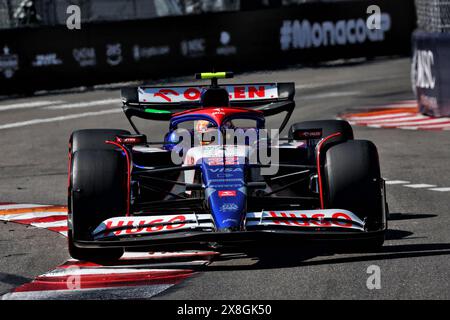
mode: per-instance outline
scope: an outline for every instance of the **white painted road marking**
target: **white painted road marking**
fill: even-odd
[[[373,120],[369,121],[371,125],[394,125],[397,123],[414,122],[414,124],[417,120],[430,119],[427,117],[419,114],[417,115],[413,115],[409,114],[408,116],[397,117],[393,117],[377,120]],[[358,121],[365,122],[358,119]]]
[[[42,228],[47,229],[45,228],[63,227],[67,227],[67,220],[62,220],[64,221],[47,222],[37,223],[33,223],[29,224],[31,225],[38,228]]]
[[[414,188],[429,188],[436,187],[436,185],[424,184],[408,184],[410,185],[406,184],[408,185],[404,185],[405,187]]]
[[[64,102],[65,101],[35,101],[33,102],[28,102],[18,103],[6,105],[0,105],[0,111],[14,110],[19,109],[34,108],[52,105],[60,104]]]
[[[125,274],[140,274],[138,273],[146,274],[150,272],[180,272],[185,270],[183,269],[158,269],[136,268],[130,268],[124,267],[120,268],[114,267],[116,268],[104,268],[100,267],[83,269],[79,268],[59,268],[46,273],[41,276],[46,277],[57,277],[75,275],[88,275]]]
[[[40,290],[36,291],[14,292],[7,293],[1,297],[1,300],[110,300],[125,299],[148,299],[172,287],[175,284],[155,284],[156,285],[130,287],[132,286],[105,288],[84,289],[64,290]]]
[[[386,184],[392,185],[399,184],[406,184],[410,183],[409,181],[399,180],[389,180],[385,182],[387,183]]]
[[[0,220],[8,221],[13,220],[18,221],[22,220],[26,220],[38,218],[44,218],[58,216],[67,216],[67,211],[34,211],[32,212],[19,214],[15,213],[11,214],[1,214]]]
[[[384,178],[385,180],[386,185],[402,185],[400,186],[416,189],[425,189],[431,191],[446,192],[450,192],[450,187],[437,187],[436,185],[426,184],[412,184],[411,185],[409,181],[401,180],[391,180]]]
[[[83,108],[89,107],[96,106],[111,104],[115,104],[120,105],[121,101],[120,98],[114,98],[114,99],[94,100],[96,101],[83,102],[75,103],[65,104],[54,106],[45,107],[44,109],[53,110],[62,110],[66,109]]]
[[[50,118],[36,119],[25,121],[6,124],[0,125],[0,130],[27,126],[44,123],[56,122],[86,117],[110,114],[123,112],[119,107],[114,109],[110,109],[94,112],[90,112],[74,114],[63,116],[54,117]]]
[[[405,112],[403,113],[396,113],[395,115],[389,114],[382,115],[364,116],[353,116],[348,118],[349,120],[358,121],[373,120],[373,121],[377,120],[377,121],[385,119],[400,118],[411,115],[411,113],[409,112]]]
[[[398,121],[393,122],[389,123],[385,123],[377,124],[380,122],[377,122],[374,124],[367,125],[370,127],[391,127],[389,126],[398,127],[412,126],[425,125],[439,124],[443,125],[447,124],[450,122],[448,118],[432,119],[428,118],[423,120],[417,120],[416,117],[420,117],[418,116],[414,117],[411,117],[410,120]],[[420,116],[422,118],[424,116]]]
[[[437,188],[430,188],[429,190],[441,192],[448,192],[450,191],[450,187],[439,187]]]
[[[401,129],[410,130],[419,130],[417,129],[426,130],[440,129],[445,130],[450,130],[450,120],[449,123],[446,123],[442,124],[442,123],[430,125],[412,126],[407,126],[401,127]]]
[[[13,209],[24,209],[31,208],[44,207],[48,207],[48,205],[36,204],[10,204],[6,205],[0,205],[0,210]]]

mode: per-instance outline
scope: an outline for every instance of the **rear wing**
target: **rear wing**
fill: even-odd
[[[182,86],[160,87],[130,87],[122,89],[122,101],[126,104],[172,106],[176,106],[182,104],[191,104],[194,106],[199,103],[202,91],[208,89],[209,85],[201,86]],[[257,83],[255,84],[224,84],[220,86],[228,91],[230,98],[230,103],[237,106],[244,104],[265,104],[282,100],[293,100],[295,89],[294,83]]]
[[[197,85],[193,86],[183,86],[153,87],[147,86],[123,88],[121,92],[124,111],[128,117],[135,116],[142,118],[154,120],[170,120],[172,114],[190,109],[201,108],[200,101],[201,95],[203,91],[210,87],[207,85]],[[220,87],[224,88],[228,91],[230,99],[230,105],[237,107],[246,107],[263,111],[265,115],[270,115],[282,112],[294,107],[294,103],[295,87],[294,83],[256,83],[254,84],[221,84]]]

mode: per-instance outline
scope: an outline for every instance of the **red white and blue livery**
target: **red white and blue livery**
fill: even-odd
[[[352,128],[346,121],[338,120],[307,121],[291,124],[285,136],[275,134],[267,129],[284,130],[295,108],[295,84],[289,83],[219,84],[217,79],[233,77],[231,72],[197,74],[197,78],[212,80],[208,85],[153,87],[131,87],[122,89],[123,110],[134,132],[120,129],[100,129],[78,130],[71,135],[69,149],[68,205],[69,211],[69,251],[74,258],[85,260],[119,259],[124,250],[144,247],[159,250],[171,249],[228,248],[245,251],[247,246],[262,246],[266,243],[287,243],[293,240],[315,240],[344,241],[368,248],[381,247],[387,226],[387,210],[384,181],[381,177],[377,150],[373,142],[354,139]],[[158,137],[147,137],[135,124],[135,117],[147,120],[150,127],[160,121],[168,121],[168,129]],[[275,128],[266,128],[266,121],[270,116],[279,119],[280,125]]]

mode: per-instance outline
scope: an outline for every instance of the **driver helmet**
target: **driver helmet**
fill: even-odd
[[[197,120],[194,125],[194,132],[196,135],[201,146],[202,145],[207,145],[215,141],[217,133],[217,129],[210,121],[204,120]]]

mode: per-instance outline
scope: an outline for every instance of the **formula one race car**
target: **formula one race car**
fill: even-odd
[[[122,89],[123,110],[135,133],[117,129],[95,129],[74,131],[70,138],[68,196],[69,220],[69,250],[72,257],[83,260],[111,260],[120,258],[125,249],[150,248],[155,250],[233,247],[242,251],[250,243],[260,245],[277,240],[288,242],[292,239],[343,241],[363,245],[367,250],[382,246],[387,225],[387,214],[384,181],[381,177],[377,149],[371,141],[354,140],[352,128],[347,122],[339,120],[306,121],[292,124],[284,138],[277,135],[286,125],[295,107],[294,97],[295,87],[293,83],[267,83],[218,85],[218,79],[233,77],[231,72],[197,74],[197,79],[211,79],[211,85],[159,87],[135,87]],[[162,140],[150,141],[137,129],[132,117],[169,122],[169,127]],[[277,132],[265,130],[266,117],[282,114],[286,113]],[[153,128],[152,135],[160,130]]]

